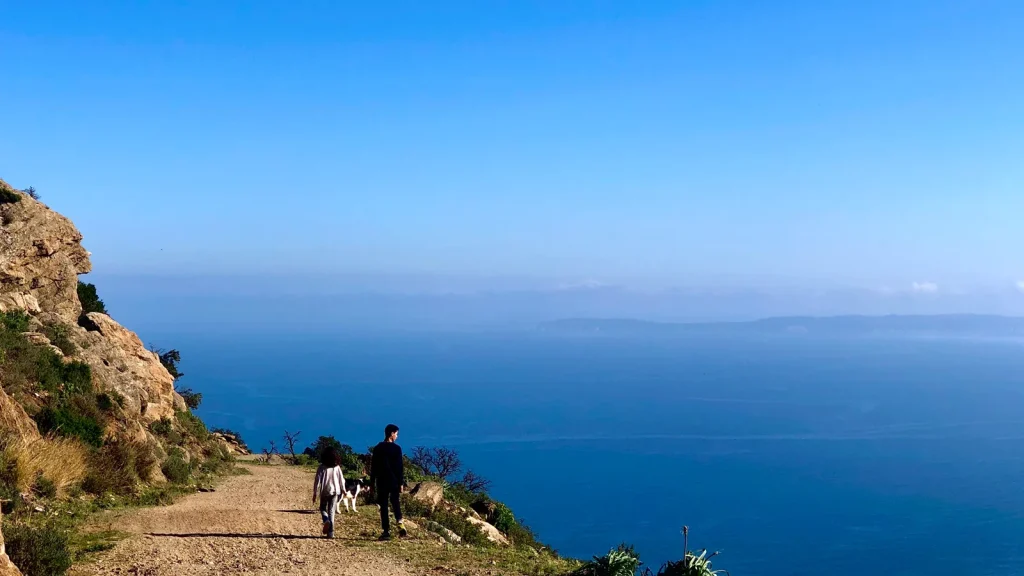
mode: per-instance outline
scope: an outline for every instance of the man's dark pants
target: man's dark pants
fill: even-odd
[[[386,536],[390,534],[390,522],[388,505],[390,504],[397,522],[401,528],[402,516],[400,501],[400,488],[395,488],[380,486],[377,489],[377,496],[380,509],[381,523],[383,532]]]

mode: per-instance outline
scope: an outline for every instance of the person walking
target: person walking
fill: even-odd
[[[400,428],[393,424],[388,424],[385,428],[385,439],[373,448],[371,459],[370,484],[376,492],[377,500],[380,510],[382,533],[379,539],[383,541],[391,539],[389,512],[388,508],[390,504],[394,514],[400,538],[407,535],[402,516],[400,501],[400,495],[405,486],[404,467],[404,460],[401,448],[396,442]]]
[[[334,448],[328,448],[322,452],[320,465],[315,476],[313,491],[313,501],[315,505],[319,496],[320,503],[319,508],[323,523],[322,533],[326,538],[334,538],[334,519],[338,502],[345,489],[345,481],[341,465],[341,457]]]

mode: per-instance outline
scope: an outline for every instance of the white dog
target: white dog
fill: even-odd
[[[351,512],[356,512],[357,501],[360,494],[371,491],[369,486],[359,479],[355,479],[346,481],[341,497],[338,502],[337,507],[337,513],[340,513],[342,504],[344,504],[346,512],[350,511],[351,506]]]

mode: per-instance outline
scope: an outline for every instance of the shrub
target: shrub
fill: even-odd
[[[682,560],[666,562],[659,570],[657,576],[716,576],[720,574],[728,574],[728,570],[712,570],[711,559],[718,555],[718,551],[708,555],[706,549],[701,550],[699,554],[688,550],[688,540],[689,526],[684,526],[682,530],[684,538],[683,548],[684,556]],[[646,570],[646,576],[650,576],[650,571]]]
[[[61,576],[71,567],[72,559],[70,551],[68,534],[53,524],[35,527],[16,523],[5,525],[4,532],[8,556],[25,576]]]
[[[21,190],[30,197],[35,200],[40,200],[40,196],[34,187],[30,186],[31,187]]]
[[[73,356],[77,351],[77,347],[70,337],[70,330],[66,325],[59,324],[48,326],[43,328],[43,332],[54,346],[60,349],[65,356]]]
[[[173,429],[173,425],[171,420],[167,418],[163,418],[152,422],[149,426],[150,430],[156,435],[166,437]]]
[[[176,349],[166,350],[158,348],[150,344],[150,350],[157,355],[160,362],[174,379],[176,381],[185,375],[178,370],[178,364],[181,360],[180,352]]]
[[[139,483],[139,478],[136,471],[137,445],[123,440],[114,440],[107,443],[99,450],[94,453],[90,462],[89,471],[83,486],[86,491],[95,495],[112,494],[126,495],[134,492]]]
[[[108,313],[104,303],[99,297],[95,285],[78,281],[77,293],[82,306],[83,314],[95,312],[106,314]]]
[[[57,489],[55,483],[51,480],[42,475],[39,475],[31,490],[37,495],[44,498],[55,498],[57,495]]]
[[[201,419],[190,412],[186,411],[177,411],[176,416],[177,422],[187,435],[204,443],[209,437],[209,432]]]
[[[188,483],[191,473],[191,467],[189,463],[184,460],[181,456],[173,455],[167,458],[161,467],[162,471],[169,481],[176,484],[184,484]]]
[[[304,453],[298,454],[292,459],[293,465],[304,466],[310,466],[318,464],[318,460],[313,459],[310,455]]]
[[[49,492],[49,488],[46,484],[51,484],[54,497],[62,495],[70,488],[80,483],[86,476],[88,469],[88,452],[79,440],[64,438],[44,438],[29,444],[20,444],[21,448],[18,462],[23,478],[19,484],[24,487],[31,481],[35,480],[38,485],[40,478],[44,480],[43,486],[36,486]]]
[[[65,402],[56,407],[46,407],[37,414],[35,419],[41,433],[53,433],[68,438],[77,438],[86,444],[96,447],[102,446],[103,440],[103,427],[93,413],[81,410],[79,405],[72,402]]]
[[[202,393],[195,392],[190,388],[184,388],[186,389],[177,390],[177,392],[183,399],[186,406],[191,410],[198,409],[202,401]]]
[[[147,482],[151,480],[152,472],[158,462],[156,451],[156,446],[149,444],[136,443],[130,448],[134,454],[134,468],[136,476],[143,482]]]
[[[512,528],[516,525],[516,520],[514,515],[510,509],[503,503],[496,503],[492,517],[488,519],[497,529],[503,533],[508,534]]]
[[[18,333],[29,331],[30,317],[24,310],[19,309],[6,312],[0,313],[0,322],[5,330]]]
[[[17,203],[21,201],[21,195],[9,189],[5,188],[0,188],[0,205],[7,204],[12,204]]]

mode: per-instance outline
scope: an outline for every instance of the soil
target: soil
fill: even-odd
[[[312,502],[312,474],[296,467],[245,465],[251,474],[227,478],[212,492],[190,495],[170,506],[100,514],[91,524],[92,529],[120,531],[129,535],[111,550],[93,556],[87,563],[74,567],[70,573],[75,576],[97,575],[172,576],[251,574],[260,575],[351,575],[396,576],[431,572],[402,557],[401,547],[417,544],[437,547],[436,537],[428,533],[412,534],[413,542],[376,543],[379,518],[373,508],[363,505],[357,514],[342,513],[336,518],[336,539],[328,540],[320,536],[322,524]]]

